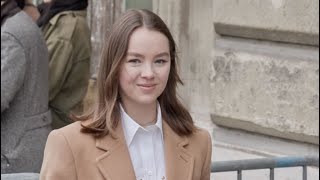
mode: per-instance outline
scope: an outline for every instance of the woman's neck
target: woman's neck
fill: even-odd
[[[121,103],[126,113],[135,121],[140,125],[143,127],[144,127],[155,124],[157,120],[157,102],[155,102],[151,104],[138,104],[126,101]]]

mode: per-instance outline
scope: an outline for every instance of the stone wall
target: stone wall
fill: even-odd
[[[180,50],[181,65],[181,74],[185,84],[179,91],[185,103],[189,108],[198,124],[209,129],[212,127],[211,121],[219,125],[305,142],[319,144],[319,16],[319,1],[315,0],[296,1],[284,0],[269,0],[263,1],[241,0],[204,0],[200,1],[186,0],[154,0],[154,10],[166,21],[174,35]]]
[[[178,54],[180,58],[180,73],[185,84],[179,87],[179,93],[183,102],[190,110],[197,124],[211,131],[215,124],[304,142],[319,144],[319,17],[319,1],[315,0],[296,1],[284,0],[269,0],[263,1],[241,0],[203,0],[199,1],[189,0],[152,0],[154,12],[158,13],[167,23],[173,34],[178,46]],[[114,20],[122,10],[121,7],[122,1],[105,1],[99,0],[90,9],[91,17],[96,18],[91,20],[93,47],[93,76],[99,60],[99,52],[103,41],[102,32],[108,30]],[[95,88],[95,81],[92,80],[89,94],[86,102],[91,102]]]

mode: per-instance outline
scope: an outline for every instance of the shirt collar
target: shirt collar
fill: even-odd
[[[133,140],[133,139],[135,135],[139,129],[145,130],[147,129],[141,126],[128,115],[123,108],[121,104],[120,103],[121,119],[123,128],[127,144],[129,146]],[[162,116],[161,109],[159,103],[157,103],[157,120],[155,124],[150,126],[155,126],[160,130],[162,138],[163,140],[163,135],[162,120]]]

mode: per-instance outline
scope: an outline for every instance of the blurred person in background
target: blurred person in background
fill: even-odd
[[[44,0],[44,2],[38,6],[41,15],[37,22],[42,30],[48,47],[49,53],[49,105],[52,112],[53,121],[52,126],[54,129],[62,127],[70,123],[71,121],[69,117],[70,113],[72,112],[76,114],[82,112],[82,101],[86,93],[90,74],[90,60],[91,52],[90,33],[86,18],[86,9],[88,5],[88,0]]]
[[[48,106],[48,51],[40,30],[31,17],[22,10],[25,8],[18,3],[22,1],[8,0],[1,0],[1,174],[6,173],[29,172],[39,172],[42,160],[45,143],[48,135],[51,130],[51,115]]]

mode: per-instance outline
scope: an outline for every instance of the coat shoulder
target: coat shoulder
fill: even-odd
[[[188,148],[191,150],[196,152],[196,154],[206,154],[206,151],[212,146],[212,142],[211,137],[208,131],[204,129],[200,128],[196,128],[198,129],[190,136],[188,138],[189,143]]]
[[[205,141],[211,140],[211,137],[208,131],[202,128],[197,128],[195,132],[190,136],[190,140],[195,141],[200,141],[198,140],[202,141],[207,140]]]
[[[76,121],[76,122],[70,124],[66,126],[56,130],[55,131],[54,129],[55,133],[60,134],[64,137],[70,146],[81,146],[84,144],[88,144],[93,143],[95,142],[95,138],[92,135],[81,132],[82,127],[80,121]]]

